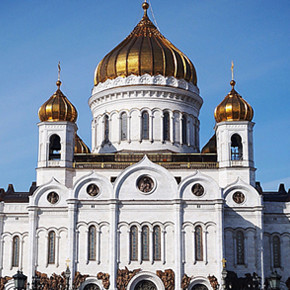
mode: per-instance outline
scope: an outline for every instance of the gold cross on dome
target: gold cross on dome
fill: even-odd
[[[60,74],[61,70],[60,61],[58,63],[58,81],[60,81]]]
[[[232,79],[233,81],[234,79],[234,63],[232,60],[231,65]]]
[[[225,258],[222,259],[223,268],[225,269],[226,267],[226,262],[227,262]]]

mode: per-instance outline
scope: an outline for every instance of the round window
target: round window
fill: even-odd
[[[199,183],[197,183],[193,185],[191,191],[192,189],[192,192],[194,195],[199,197],[203,195],[204,193],[204,187]]]
[[[245,200],[245,196],[242,192],[238,191],[233,194],[233,199],[235,203],[240,204],[244,202]]]
[[[86,190],[87,192],[90,196],[94,196],[98,195],[100,190],[99,191],[99,187],[95,184],[91,184],[89,185],[88,185]]]
[[[152,178],[148,176],[141,176],[137,181],[137,186],[140,191],[144,193],[151,193],[154,188],[154,182]]]
[[[50,192],[47,196],[48,203],[49,202],[52,204],[56,204],[59,200],[59,195],[55,192]]]

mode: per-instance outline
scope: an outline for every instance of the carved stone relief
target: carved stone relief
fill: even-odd
[[[219,284],[217,279],[214,275],[210,276],[209,274],[208,279],[209,281],[212,288],[212,289],[217,290],[219,288]]]
[[[174,290],[175,288],[175,274],[173,270],[171,269],[166,269],[164,272],[160,270],[156,271],[157,276],[161,279],[164,285],[166,290]]]
[[[102,280],[102,284],[105,289],[109,289],[110,285],[110,275],[108,273],[104,273],[100,272],[97,274],[97,278],[100,280]]]
[[[238,191],[234,193],[233,196],[233,200],[238,204],[240,204],[244,202],[245,200],[245,195],[241,192]]]
[[[117,274],[117,289],[120,290],[126,290],[127,286],[130,281],[137,273],[141,271],[141,269],[136,269],[130,272],[126,266],[125,269],[118,269]]]

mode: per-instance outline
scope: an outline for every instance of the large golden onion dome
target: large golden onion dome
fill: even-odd
[[[75,135],[75,142],[74,153],[87,153],[85,154],[90,153],[90,149],[88,147],[83,141],[76,133]]]
[[[152,76],[160,74],[166,77],[172,76],[178,79],[183,79],[196,85],[197,83],[197,78],[195,69],[192,63],[186,55],[185,55],[161,34],[148,17],[147,12],[149,5],[148,3],[143,3],[144,15],[143,17],[128,37],[109,53],[105,56],[96,69],[94,81],[95,85],[108,79],[113,79],[119,77],[126,77],[132,74],[140,76],[144,74],[148,74]]]
[[[224,121],[251,121],[254,113],[252,107],[236,92],[234,88],[235,84],[236,84],[234,80],[233,79],[230,83],[232,87],[232,89],[230,92],[224,99],[216,108],[214,113],[215,119],[217,123]]]
[[[77,118],[77,111],[73,104],[67,99],[60,89],[61,82],[59,79],[56,83],[58,88],[56,92],[40,107],[38,112],[39,118],[41,122],[48,121],[52,122],[63,121],[76,122]]]

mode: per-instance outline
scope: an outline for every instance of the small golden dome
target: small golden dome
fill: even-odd
[[[224,121],[251,121],[254,113],[252,107],[236,92],[234,88],[235,84],[236,84],[234,80],[233,79],[230,83],[232,87],[232,89],[230,92],[224,99],[216,108],[214,114],[217,123]]]
[[[38,115],[41,122],[47,121],[54,122],[63,121],[76,122],[77,118],[77,111],[73,104],[67,99],[60,89],[61,82],[59,79],[56,84],[58,88],[56,92],[39,108]]]
[[[74,153],[90,153],[90,149],[88,147],[83,141],[76,133],[75,135],[75,142]]]
[[[108,79],[113,79],[119,77],[126,77],[132,74],[140,76],[146,74],[153,76],[160,74],[166,77],[172,76],[178,79],[183,79],[196,85],[197,83],[197,78],[195,69],[191,61],[178,49],[160,33],[148,17],[147,12],[149,5],[146,1],[142,6],[144,10],[144,16],[128,37],[109,53],[105,56],[96,69],[94,81],[95,85]]]
[[[202,149],[201,153],[217,153],[217,152],[216,135],[214,134]]]

